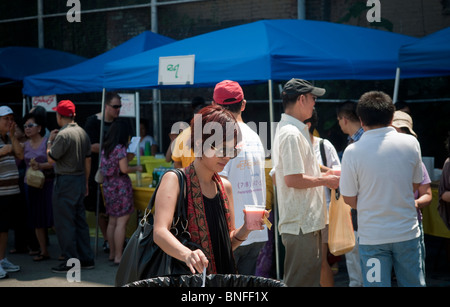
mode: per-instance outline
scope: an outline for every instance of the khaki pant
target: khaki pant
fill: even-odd
[[[285,248],[284,277],[284,283],[290,287],[320,287],[321,257],[321,238],[320,231],[304,234],[300,231],[299,235],[285,234],[281,234],[282,242]]]

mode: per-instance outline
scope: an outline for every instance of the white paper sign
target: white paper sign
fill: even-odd
[[[45,111],[56,112],[52,110],[52,108],[57,106],[57,99],[56,95],[49,95],[45,96],[40,96],[32,97],[32,107],[39,106],[41,106],[45,108],[47,110]]]
[[[139,147],[140,137],[135,137],[137,136],[133,137],[132,138],[129,145],[127,149],[127,152],[130,153],[137,154],[137,150]]]
[[[121,103],[122,105],[119,116],[122,117],[135,117],[135,95],[133,94],[123,93],[119,93],[119,96],[121,96]]]
[[[159,57],[159,64],[158,83],[161,85],[179,85],[194,84],[194,77],[195,55],[188,55],[184,56]]]

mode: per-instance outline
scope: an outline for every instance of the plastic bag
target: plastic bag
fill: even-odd
[[[283,282],[273,279],[246,275],[224,274],[210,274],[206,276],[206,287],[245,287],[249,288],[254,287],[287,287]],[[202,284],[202,274],[196,274],[194,275],[168,276],[164,277],[158,277],[134,282],[124,285],[124,287],[200,287]]]
[[[26,173],[27,185],[30,186],[37,188],[43,188],[45,181],[45,177],[43,173],[41,171],[32,169],[32,167],[29,167]]]
[[[330,252],[334,255],[337,256],[344,254],[352,250],[355,245],[355,237],[351,217],[351,207],[345,203],[342,194],[336,200],[336,190],[332,189],[331,192],[331,199],[329,209],[329,234],[328,243]]]

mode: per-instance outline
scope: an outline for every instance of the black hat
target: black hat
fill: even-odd
[[[283,88],[283,92],[287,94],[301,94],[310,93],[314,95],[319,97],[324,95],[326,91],[324,88],[321,88],[315,87],[309,82],[305,80],[293,78],[287,82],[284,86]]]

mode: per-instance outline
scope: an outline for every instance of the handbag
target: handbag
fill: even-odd
[[[157,186],[138,226],[128,242],[124,251],[116,274],[115,283],[116,286],[122,286],[132,282],[159,276],[168,276],[192,274],[190,270],[185,263],[166,254],[153,240],[153,220],[152,211],[159,186],[160,181]],[[185,190],[185,174],[179,169],[169,170],[177,173],[180,189],[180,193],[177,202],[175,213],[172,222],[171,232],[181,243],[192,250],[201,249],[199,245],[190,241],[190,234],[187,229],[188,225],[187,216],[187,206],[183,191]]]
[[[95,175],[94,179],[98,184],[102,184],[104,181],[104,177],[100,170],[101,169],[98,169]]]
[[[352,250],[355,245],[355,237],[351,217],[351,207],[345,203],[342,195],[338,191],[331,189],[331,197],[329,209],[329,233],[328,244],[330,252],[334,255],[337,256],[344,254]]]
[[[43,188],[45,182],[45,178],[44,174],[40,171],[39,170],[35,170],[31,167],[30,166],[26,172],[27,185],[33,187],[41,189]]]

